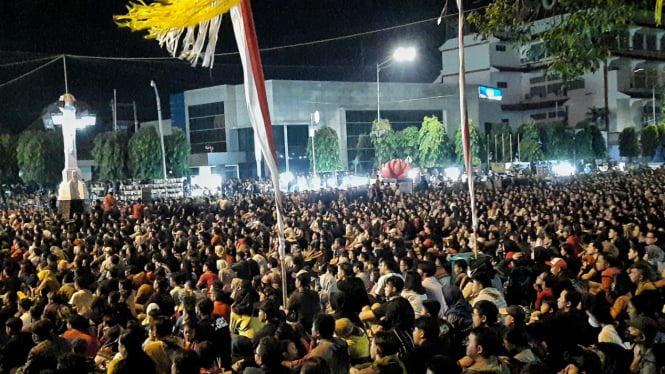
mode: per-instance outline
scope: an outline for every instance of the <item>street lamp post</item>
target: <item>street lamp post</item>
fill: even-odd
[[[65,158],[65,164],[62,173],[62,180],[59,186],[58,194],[59,208],[60,213],[66,217],[70,217],[75,213],[82,213],[85,209],[85,201],[88,197],[87,190],[84,182],[81,177],[81,171],[78,167],[77,161],[76,138],[76,130],[88,126],[94,125],[97,118],[93,115],[83,115],[77,116],[77,109],[74,104],[76,100],[74,96],[69,93],[64,93],[59,100],[59,114],[52,114],[51,119],[53,124],[62,126]]]
[[[315,126],[319,123],[320,119],[320,115],[319,111],[314,111],[316,112],[310,113],[310,125],[309,132],[311,139],[312,156],[313,176],[313,181],[317,180],[316,162],[315,147]]]
[[[163,177],[166,181],[167,177],[167,173],[165,157],[165,152],[164,139],[162,125],[162,115],[161,108],[160,99],[157,86],[154,80],[150,80],[150,84],[153,88],[155,93],[157,110],[158,116],[158,131],[160,139],[161,152],[162,164]]]
[[[381,120],[380,111],[380,71],[385,68],[389,67],[392,63],[397,62],[409,62],[414,60],[416,56],[416,51],[414,47],[400,47],[395,50],[391,56],[382,62],[376,64],[376,77],[377,99],[377,122]]]

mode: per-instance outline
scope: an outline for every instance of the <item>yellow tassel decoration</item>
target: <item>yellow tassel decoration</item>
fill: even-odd
[[[122,27],[126,27],[134,31],[147,31],[146,39],[157,39],[161,47],[165,47],[172,56],[189,61],[194,67],[200,58],[204,67],[212,67],[219,30],[223,14],[239,4],[241,0],[163,0],[147,5],[144,1],[130,2],[127,14],[114,16],[115,23]]]

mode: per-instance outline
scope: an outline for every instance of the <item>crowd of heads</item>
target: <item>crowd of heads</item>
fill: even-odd
[[[103,201],[94,201],[86,212],[64,218],[42,207],[13,204],[0,215],[3,305],[0,317],[7,328],[0,340],[19,352],[10,357],[3,351],[2,367],[71,372],[93,368],[121,373],[141,368],[185,373],[212,370],[321,373],[334,372],[451,372],[491,370],[519,372],[566,372],[574,368],[591,373],[647,372],[660,367],[663,273],[665,233],[665,175],[658,170],[624,174],[604,174],[559,180],[525,179],[475,185],[476,217],[472,216],[466,185],[455,184],[404,194],[395,186],[378,182],[366,188],[288,193],[281,196],[284,230],[277,226],[275,195],[262,193],[263,188],[242,188],[249,193],[215,198],[117,202],[108,209]],[[38,351],[49,358],[37,361]]]

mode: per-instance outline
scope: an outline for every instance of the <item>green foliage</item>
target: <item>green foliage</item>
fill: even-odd
[[[16,158],[18,166],[22,173],[21,179],[27,183],[56,184],[60,182],[62,178],[61,172],[64,167],[64,144],[61,132],[50,132],[33,130],[23,131],[19,137],[16,144]]]
[[[315,132],[314,140],[316,168],[317,173],[326,173],[343,171],[344,169],[340,162],[339,155],[339,148],[338,137],[336,131],[329,127],[323,127]],[[306,153],[310,161],[310,167],[313,172],[314,169],[314,157],[312,157],[311,140],[308,144]]]
[[[589,161],[595,159],[593,151],[592,142],[592,136],[587,127],[576,133],[574,137],[575,149],[575,156],[576,160],[580,160],[578,159]]]
[[[540,142],[538,129],[533,118],[530,121],[520,127],[518,131],[520,134],[520,141],[519,145],[520,155],[520,160],[526,162],[539,161],[543,160],[544,156]]]
[[[386,140],[394,133],[389,121],[386,119],[382,119],[376,120],[372,123],[372,130],[370,134],[370,139],[375,151],[375,167],[378,167],[382,163],[386,161],[390,160],[390,152],[383,145]]]
[[[13,136],[6,134],[2,134],[0,137],[0,159],[4,161],[0,166],[0,183],[9,184],[17,182],[19,179],[18,173],[19,169],[17,162],[17,153],[16,146],[17,148],[16,140]]]
[[[648,125],[642,129],[640,136],[641,154],[645,157],[651,157],[654,155],[656,148],[660,145],[659,136],[659,130],[658,126],[652,125]]]
[[[128,146],[128,164],[130,172],[130,176],[135,179],[162,179],[161,147],[159,137],[154,127],[144,127],[134,134],[129,141]]]
[[[477,165],[481,163],[479,156],[480,145],[478,128],[472,120],[469,120],[469,131],[471,154],[471,161],[472,165]],[[457,162],[464,165],[464,154],[463,149],[462,134],[461,129],[457,129],[455,136],[455,152],[457,156]]]
[[[549,160],[558,160],[573,159],[574,155],[574,143],[570,141],[573,137],[573,130],[568,128],[562,122],[555,122],[551,123],[543,123],[538,125],[538,131],[543,152],[544,159]]]
[[[630,126],[624,129],[619,135],[619,146],[620,156],[631,158],[636,157],[640,155],[640,151],[638,143],[638,138],[637,133],[635,127]]]
[[[167,170],[171,171],[170,177],[180,178],[189,176],[190,172],[189,163],[189,158],[191,151],[191,147],[184,133],[180,129],[173,127],[171,135],[164,138],[165,145],[166,161]]]
[[[417,161],[422,167],[427,168],[440,167],[446,164],[450,159],[450,146],[446,131],[445,125],[440,122],[436,116],[425,117],[418,135],[418,146]]]
[[[127,178],[127,154],[128,136],[118,132],[111,131],[98,134],[93,141],[94,146],[91,152],[94,160],[95,169],[97,178],[104,180],[121,180]]]
[[[658,126],[659,144],[665,146],[665,122],[661,122]]]
[[[603,137],[599,127],[594,125],[589,127],[589,131],[591,135],[592,147],[592,151],[595,159],[606,159],[608,156],[608,152],[605,138]]]
[[[548,56],[549,72],[566,80],[577,77],[587,72],[595,72],[601,67],[609,56],[612,48],[616,47],[616,35],[628,29],[637,11],[633,3],[623,0],[557,0],[554,9],[547,11],[540,7],[540,1],[528,0],[495,0],[487,7],[480,11],[474,12],[468,17],[469,22],[478,29],[484,39],[494,36],[524,45],[531,44],[535,46],[542,43],[540,57]],[[555,16],[549,28],[539,31],[533,21],[544,16]]]
[[[406,157],[416,158],[418,153],[419,147],[419,130],[416,126],[411,126],[406,128],[398,133],[401,139],[398,144],[397,151],[394,158],[406,159]]]

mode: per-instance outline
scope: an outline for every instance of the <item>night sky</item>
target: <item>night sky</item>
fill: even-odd
[[[192,68],[187,63],[172,59],[156,60],[127,60],[131,58],[169,57],[154,40],[145,40],[142,34],[119,28],[113,23],[112,15],[125,13],[127,0],[0,0],[0,132],[18,133],[37,120],[43,108],[57,100],[65,90],[63,65],[61,59],[9,85],[5,83],[27,73],[50,60],[16,64],[20,62],[63,54],[74,55],[66,58],[69,90],[80,100],[88,103],[101,118],[96,131],[111,129],[110,101],[116,88],[119,103],[137,101],[139,120],[156,120],[155,97],[149,83],[153,78],[159,87],[165,119],[169,116],[168,95],[186,90],[220,84],[239,84],[243,78],[229,16],[224,20],[217,48],[217,56],[212,70],[200,67]],[[292,79],[358,81],[375,81],[376,63],[385,59],[398,44],[416,45],[419,54],[416,62],[407,66],[395,65],[381,72],[381,81],[432,82],[441,70],[439,47],[445,40],[445,25],[435,25],[445,0],[351,0],[347,1],[313,0],[253,0],[252,5],[266,79]],[[309,44],[287,48],[276,47],[301,44]],[[328,38],[336,40],[310,44]],[[456,12],[453,0],[450,12]]]

